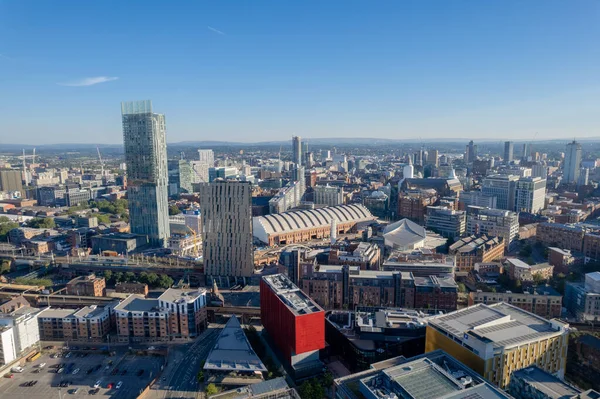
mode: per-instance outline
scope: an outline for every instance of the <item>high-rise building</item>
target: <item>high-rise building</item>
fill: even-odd
[[[293,136],[292,139],[292,162],[297,165],[301,165],[302,161],[302,152],[301,137],[299,136]]]
[[[524,143],[523,146],[523,150],[521,160],[524,161],[528,161],[529,157],[530,157],[531,149],[529,143]]]
[[[472,163],[476,158],[477,160],[477,149],[478,151],[477,145],[474,145],[474,141],[473,143],[472,139],[466,147],[465,156],[465,162],[468,163]]]
[[[566,150],[563,171],[563,182],[567,184],[573,183],[577,183],[579,176],[581,164],[582,154],[582,145],[574,140],[566,146]]]
[[[522,177],[516,182],[515,202],[515,206],[514,210],[518,212],[523,212],[536,213],[544,209],[546,190],[546,180],[539,177]]]
[[[438,165],[439,167],[439,151],[435,149],[433,150],[429,150],[427,158],[427,164],[433,165],[437,167]]]
[[[343,188],[338,186],[320,185],[322,186],[314,186],[314,203],[318,205],[335,206],[339,205],[343,205],[344,201],[344,197]]]
[[[510,248],[512,243],[516,240],[519,230],[518,214],[515,212],[497,209],[491,209],[478,206],[467,206],[467,224],[466,233],[470,235],[477,235],[484,234],[488,236],[498,237],[502,237],[506,246]]]
[[[175,196],[181,193],[193,193],[192,182],[192,167],[189,161],[177,159],[179,160],[172,160],[168,161],[168,177],[169,181],[168,192],[170,196]]]
[[[168,178],[165,115],[153,113],[151,100],[144,101],[124,102],[121,105],[125,156],[128,176],[128,185],[127,189],[129,205],[131,233],[148,236],[149,242],[153,247],[166,247],[169,231],[168,198]]]
[[[485,177],[482,181],[482,186],[481,190],[482,194],[489,196],[496,196],[496,205],[498,209],[513,210],[514,208],[515,200],[516,184],[520,177],[513,175],[492,175]]]
[[[466,212],[454,210],[443,206],[427,206],[427,214],[425,218],[426,226],[427,229],[434,231],[445,237],[456,238],[464,234],[466,226]]]
[[[511,163],[513,161],[514,143],[510,141],[506,141],[504,144],[504,163],[507,164]]]
[[[205,273],[209,281],[217,279],[221,285],[235,284],[252,276],[253,272],[252,231],[252,193],[251,184],[247,182],[231,181],[218,181],[211,183],[200,184],[199,196],[202,219],[203,252]]]
[[[19,192],[23,196],[24,192],[22,182],[22,172],[18,170],[14,169],[4,169],[0,171],[0,191],[9,192]]]
[[[204,183],[209,182],[209,169],[214,167],[214,154],[213,150],[206,150],[198,149],[199,156],[199,160],[190,162],[192,170],[191,177],[193,183]]]

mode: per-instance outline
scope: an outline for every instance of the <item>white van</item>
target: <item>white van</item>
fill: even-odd
[[[22,373],[24,372],[24,368],[19,366],[16,366],[11,369],[12,372],[17,373]]]

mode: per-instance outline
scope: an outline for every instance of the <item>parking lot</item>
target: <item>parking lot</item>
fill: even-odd
[[[40,399],[87,396],[103,398],[134,399],[159,372],[163,361],[163,357],[153,356],[139,356],[122,352],[112,356],[71,352],[71,355],[58,358],[51,358],[49,354],[45,354],[39,359],[34,362],[25,364],[23,373],[12,372],[12,378],[0,377],[0,396],[18,399]],[[45,362],[44,367],[40,370],[38,366]],[[38,381],[34,385],[28,384],[32,381]],[[99,381],[98,389],[94,388]]]

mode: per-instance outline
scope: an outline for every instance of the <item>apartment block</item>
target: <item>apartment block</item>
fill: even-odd
[[[455,266],[461,271],[470,271],[474,269],[476,263],[487,263],[501,258],[504,254],[505,247],[502,238],[496,237],[489,237],[485,235],[479,236],[472,235],[456,242],[450,246],[449,253],[455,256]]]
[[[564,304],[568,311],[580,321],[596,321],[600,320],[600,272],[586,273],[584,283],[574,282],[568,282],[565,287]]]
[[[62,341],[105,342],[111,331],[111,312],[115,304],[104,306],[105,307],[87,306],[77,310],[48,308],[43,310],[38,316],[39,333],[41,341]]]
[[[429,189],[431,190],[409,190],[408,192],[400,194],[398,200],[398,216],[401,218],[405,218],[422,225],[425,223],[425,216],[427,213],[427,207],[435,204],[438,199],[438,195],[435,190]]]
[[[468,305],[471,306],[478,304],[490,305],[496,303],[505,302],[524,310],[548,319],[561,317],[562,307],[562,296],[555,290],[548,286],[537,286],[533,292],[518,293],[506,292],[502,293],[492,292],[483,292],[479,291],[469,293],[468,300]]]
[[[498,303],[493,305],[479,304],[447,314],[430,318],[426,338],[426,353],[439,349],[444,350],[494,384],[503,389],[508,387],[513,372],[534,364],[546,371],[562,379],[565,374],[569,330],[568,325],[556,319],[548,320],[506,303]]]
[[[379,268],[381,249],[376,245],[371,243],[361,242],[359,243],[346,245],[342,243],[334,246],[330,251],[328,259],[328,263],[332,265],[342,265],[359,266],[363,270],[378,270]]]
[[[197,337],[206,326],[206,293],[205,289],[191,290],[168,289],[157,299],[147,299],[139,295],[131,295],[115,307],[115,311],[118,337],[119,342],[165,342],[173,340],[185,340]]]
[[[548,223],[539,223],[537,227],[536,236],[537,241],[547,246],[551,246],[578,252],[583,251],[583,246],[585,231],[581,226],[552,223]]]

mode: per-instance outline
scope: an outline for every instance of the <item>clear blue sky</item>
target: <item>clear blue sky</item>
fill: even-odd
[[[0,143],[121,142],[120,101],[152,98],[156,112],[166,113],[168,141],[201,140],[254,141],[287,139],[293,134],[311,137],[451,138],[528,138],[539,132],[538,139],[600,136],[600,2],[596,0],[468,1],[453,0],[381,1],[322,0],[318,1],[158,1],[144,0],[96,1],[90,0],[52,1],[0,0]]]

